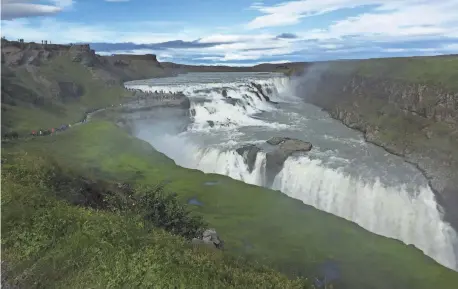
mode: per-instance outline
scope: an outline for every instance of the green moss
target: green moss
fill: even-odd
[[[458,274],[441,266],[415,248],[403,245],[401,242],[372,234],[352,223],[305,205],[278,192],[242,183],[223,176],[203,173],[178,167],[168,158],[154,150],[146,143],[129,136],[111,123],[103,122],[93,122],[57,136],[32,140],[19,146],[4,147],[8,151],[20,149],[51,154],[62,165],[71,167],[86,173],[91,173],[99,177],[132,182],[139,185],[154,184],[165,181],[169,182],[166,189],[177,193],[179,200],[184,203],[190,198],[197,198],[204,206],[191,206],[195,214],[201,215],[210,226],[215,227],[225,241],[228,252],[236,256],[242,254],[271,265],[292,276],[302,275],[311,278],[318,275],[318,267],[327,260],[334,260],[341,267],[342,279],[335,285],[347,288],[453,288],[458,285]],[[205,182],[218,182],[213,186],[206,186]],[[246,242],[252,243],[252,247],[247,249]]]

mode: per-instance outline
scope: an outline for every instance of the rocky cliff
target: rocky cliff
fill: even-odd
[[[367,140],[384,148],[388,151],[401,156],[419,168],[428,179],[439,203],[444,210],[446,219],[458,230],[458,168],[458,90],[453,82],[447,82],[436,74],[432,74],[428,77],[412,79],[411,74],[405,74],[405,77],[393,77],[389,74],[382,75],[369,73],[367,68],[361,69],[369,61],[365,61],[362,65],[349,64],[359,69],[345,70],[342,64],[327,64],[311,66],[300,76],[296,76],[298,94],[302,95],[309,102],[321,107],[349,127],[362,131]],[[445,72],[449,69],[448,79],[458,79],[458,71],[450,68],[451,63],[456,66],[458,58],[435,58],[431,57],[426,60],[441,62]],[[395,72],[396,64],[381,60],[375,60],[383,65],[382,70],[389,66]],[[401,60],[399,70],[406,69]],[[426,66],[422,73],[429,74]]]

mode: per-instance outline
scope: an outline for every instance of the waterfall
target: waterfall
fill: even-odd
[[[204,172],[221,174],[250,184],[266,186],[266,155],[264,151],[258,152],[254,166],[250,172],[243,156],[237,154],[236,149],[248,143],[263,143],[268,135],[286,133],[315,137],[314,150],[318,151],[327,145],[338,145],[330,158],[312,151],[309,155],[289,157],[273,181],[272,188],[319,209],[354,222],[374,233],[401,240],[407,244],[412,244],[443,265],[456,270],[458,262],[453,249],[458,245],[456,233],[449,224],[443,221],[432,191],[419,172],[408,164],[403,163],[402,174],[395,170],[389,165],[394,156],[388,155],[380,149],[365,143],[351,142],[337,135],[330,138],[327,133],[317,136],[312,127],[319,125],[322,130],[325,124],[352,136],[357,133],[329,119],[304,120],[299,112],[298,122],[292,122],[283,117],[296,113],[291,109],[299,106],[300,100],[292,95],[288,78],[280,77],[258,78],[250,76],[228,81],[201,81],[197,78],[189,81],[161,83],[130,83],[129,87],[151,91],[160,90],[174,92],[183,92],[191,101],[191,123],[186,132],[168,133],[159,136],[153,134],[151,127],[138,126],[138,137],[150,142],[153,146],[173,159],[181,166],[200,170]],[[373,157],[377,168],[382,167],[386,176],[356,174],[347,168],[351,165],[366,162],[371,154],[378,155]],[[395,179],[405,174],[412,174],[411,182],[415,182],[415,186],[408,186],[410,179],[387,183],[387,179]],[[361,154],[360,147],[370,148],[370,153]],[[346,162],[329,164],[333,159],[342,159]],[[291,105],[282,107],[282,103]]]

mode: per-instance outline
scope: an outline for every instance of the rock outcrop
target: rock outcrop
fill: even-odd
[[[222,249],[220,250],[224,249],[224,241],[220,239],[220,238],[215,229],[208,229],[203,232],[201,237],[199,238],[193,238],[192,240],[192,244],[197,245],[205,245],[209,246],[213,248]]]
[[[263,91],[262,86],[261,84],[257,84],[253,82],[251,82],[251,86],[256,90],[253,91],[257,96],[260,100],[264,100],[271,103],[277,104],[277,102],[271,101],[270,97],[267,94],[271,94],[273,91],[269,88],[266,89],[266,93]]]
[[[262,150],[254,144],[251,145],[249,145],[236,149],[236,152],[242,156],[243,156],[246,163],[250,172],[252,172],[254,168],[254,165],[256,161],[258,152]]]
[[[247,145],[237,149],[236,152],[244,157],[245,162],[248,167],[250,172],[254,169],[254,165],[256,161],[258,153],[262,151],[266,153],[266,179],[265,181],[267,186],[271,186],[275,177],[281,170],[286,159],[296,153],[306,152],[310,151],[313,147],[311,143],[292,138],[284,137],[273,137],[265,142],[272,147],[262,148],[253,144]]]
[[[190,107],[190,100],[181,92],[177,93],[165,92],[146,92],[139,90],[134,90],[134,97],[136,97],[136,100],[131,102],[122,107],[122,112],[127,113],[139,111],[147,111],[159,107],[175,107],[182,108],[188,110]]]
[[[286,159],[295,153],[304,152],[309,152],[312,148],[312,144],[308,142],[302,141],[297,139],[287,138],[275,137],[268,140],[267,143],[272,145],[276,147],[273,151],[267,152],[266,157],[266,180],[269,186],[271,185],[275,177],[281,170]]]

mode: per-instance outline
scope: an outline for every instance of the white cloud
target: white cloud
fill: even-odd
[[[455,44],[448,44],[443,46],[442,48],[444,51],[451,52],[457,54],[458,52],[458,43],[453,43]]]
[[[403,48],[389,48],[387,49],[382,50],[385,52],[392,53],[404,52],[407,50]]]
[[[324,14],[346,8],[353,8],[365,5],[379,5],[370,12],[338,21],[327,28],[305,32],[307,39],[321,39],[338,38],[348,36],[373,36],[379,38],[387,37],[422,36],[430,35],[443,36],[458,35],[458,0],[443,0],[439,1],[423,0],[406,0],[402,1],[396,0],[305,0],[285,2],[274,6],[255,6],[256,9],[265,15],[257,17],[246,25],[250,29],[298,24],[302,18]]]
[[[49,0],[49,2],[51,2],[55,4],[57,6],[63,8],[68,8],[72,6],[73,6],[74,2],[74,0]]]
[[[327,29],[323,30],[328,37],[341,37],[351,35],[364,36],[376,38],[408,37],[425,36],[448,36],[450,32],[457,31],[458,27],[458,0],[444,0],[440,2],[420,3],[417,0],[417,5],[407,5],[400,6],[388,5],[384,8],[390,8],[397,7],[397,9],[392,9],[384,13],[377,12],[367,13],[336,22]],[[381,6],[380,10],[385,6]]]
[[[131,23],[117,23],[116,25],[104,24],[95,25],[73,22],[58,21],[54,19],[46,18],[33,23],[30,19],[17,19],[10,21],[2,21],[2,36],[14,39],[21,37],[27,41],[40,41],[44,39],[50,40],[54,43],[93,42],[114,42],[155,43],[169,41],[178,39],[189,40],[197,39],[197,35],[188,33],[184,31],[172,31],[169,33],[151,33],[152,30],[156,30],[163,25],[170,26],[170,23],[140,22],[134,25]]]
[[[382,0],[303,0],[301,1],[293,1],[285,2],[272,6],[265,6],[257,4],[250,6],[255,9],[266,15],[264,15],[257,17],[248,24],[248,28],[253,29],[276,26],[282,26],[295,24],[299,22],[301,18],[323,14],[345,8],[351,8],[364,5],[379,4]],[[394,0],[386,0],[390,2]]]
[[[1,3],[1,20],[9,20],[17,18],[21,18],[39,16],[43,16],[52,15],[60,12],[67,8],[71,7],[73,3],[73,0],[53,0],[47,1],[55,5],[46,5],[42,4],[30,3],[29,4],[30,0],[3,0]]]
[[[213,34],[215,35],[210,35],[199,39],[198,43],[225,43],[240,42],[244,42],[260,40],[271,39],[275,37],[274,35],[270,34],[245,35],[223,34]]]

